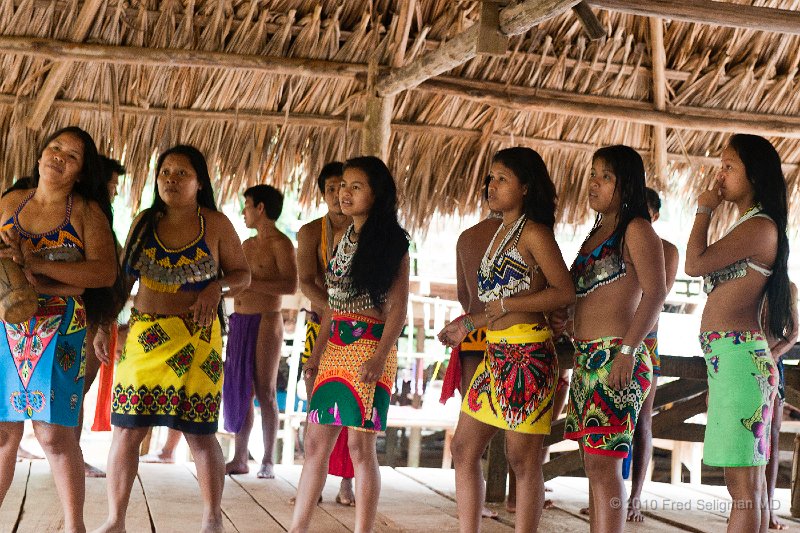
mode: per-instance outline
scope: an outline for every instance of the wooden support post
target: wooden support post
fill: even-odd
[[[578,18],[581,22],[590,40],[598,40],[607,36],[605,29],[597,17],[591,9],[585,2],[581,1],[572,8]]]
[[[666,58],[664,46],[663,21],[659,18],[649,18],[652,67],[652,84],[653,106],[657,111],[664,111],[666,107],[667,82],[666,77]],[[654,175],[656,184],[662,187],[666,184],[667,160],[666,127],[659,124],[653,126],[653,147]]]
[[[800,434],[796,434],[794,441],[794,451],[792,467],[791,482],[791,503],[790,512],[792,516],[796,518],[800,517]]]
[[[386,97],[368,96],[366,100],[366,111],[362,130],[361,155],[372,155],[380,158],[385,162],[387,161],[389,145],[391,133],[391,120],[394,101],[394,97]]]
[[[37,100],[29,110],[27,126],[32,129],[39,129],[47,113],[50,109],[63,82],[72,68],[72,62],[59,62],[54,64],[38,94]],[[99,0],[87,0],[83,4],[71,31],[70,36],[73,41],[82,41],[86,39],[92,24],[98,12],[106,2]]]
[[[486,471],[485,477],[486,481],[486,501],[496,503],[505,501],[508,470],[508,466],[505,454],[505,431],[497,431],[491,440],[488,447]]]

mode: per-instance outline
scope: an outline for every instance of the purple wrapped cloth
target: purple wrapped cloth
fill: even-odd
[[[224,364],[223,401],[224,427],[226,431],[233,433],[240,433],[252,401],[255,358],[261,315],[233,313],[229,318],[229,331],[227,340],[226,359]]]

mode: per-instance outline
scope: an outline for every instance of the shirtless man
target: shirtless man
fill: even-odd
[[[248,444],[254,418],[253,393],[258,400],[261,408],[264,453],[257,477],[270,479],[274,478],[273,453],[278,426],[278,411],[276,393],[277,376],[283,341],[283,321],[281,311],[281,295],[294,293],[297,288],[297,269],[294,247],[290,239],[278,230],[275,223],[282,211],[283,195],[273,187],[266,185],[257,185],[246,190],[243,214],[247,228],[257,230],[257,235],[244,241],[243,248],[253,277],[249,288],[237,294],[234,300],[234,314],[230,316],[223,394],[225,409],[225,429],[236,434],[234,459],[226,465],[226,474],[243,474],[248,472]]]
[[[311,301],[311,309],[307,316],[306,327],[306,344],[302,359],[303,364],[311,354],[313,346],[319,332],[319,321],[323,311],[327,306],[327,293],[324,282],[324,272],[339,240],[352,221],[349,217],[343,214],[339,202],[338,193],[342,180],[343,164],[339,162],[331,162],[324,166],[317,180],[318,186],[328,208],[328,214],[304,225],[298,232],[298,266],[301,292]],[[329,474],[342,477],[339,493],[336,498],[337,502],[343,505],[355,505],[355,499],[352,488],[353,468],[347,444],[347,429],[343,428],[333,450],[329,464]],[[313,384],[306,382],[306,390],[311,392]]]
[[[652,455],[652,413],[660,368],[657,341],[658,322],[644,340],[653,364],[653,372],[651,386],[651,392],[644,401],[634,433],[632,451],[626,461],[632,461],[631,492],[628,505],[627,520],[641,523],[644,519],[640,509],[640,499],[646,472],[649,466]],[[665,263],[666,283],[667,293],[671,290],[676,277],[679,260],[679,255],[677,247],[668,241],[661,239]],[[657,192],[649,187],[645,189],[648,210],[653,224],[660,216],[661,201]]]

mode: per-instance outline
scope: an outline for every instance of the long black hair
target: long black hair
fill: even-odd
[[[158,159],[155,171],[156,182],[162,166],[167,157],[174,154],[187,157],[197,177],[200,188],[197,193],[196,200],[198,205],[213,211],[217,211],[208,166],[205,158],[200,150],[190,145],[177,145],[161,153]],[[140,219],[132,231],[130,240],[126,245],[123,262],[124,269],[128,270],[136,264],[140,256],[147,237],[155,232],[158,220],[166,213],[167,205],[161,197],[156,183],[154,190],[154,196],[152,205],[144,210]],[[222,299],[218,307],[218,314],[223,331],[225,330],[225,316]]]
[[[791,312],[791,296],[787,265],[789,252],[789,244],[787,234],[788,214],[786,184],[781,165],[780,157],[773,145],[766,139],[757,135],[737,134],[731,137],[729,144],[744,164],[747,179],[752,185],[755,202],[760,203],[763,211],[775,222],[778,232],[778,247],[772,274],[767,281],[766,288],[768,307],[768,329],[773,337],[785,339],[788,332],[794,328],[794,318]]]
[[[96,145],[90,134],[76,126],[69,126],[58,130],[47,137],[37,155],[37,163],[34,167],[29,185],[34,188],[38,187],[40,177],[38,163],[46,147],[54,140],[62,134],[70,134],[79,138],[83,145],[83,162],[78,179],[73,185],[72,191],[78,194],[88,201],[95,201],[108,221],[109,228],[113,236],[113,216],[106,183],[103,179],[101,165]],[[118,267],[119,263],[115,248],[114,264],[117,269],[114,283],[111,287],[86,288],[82,296],[86,308],[87,321],[94,324],[102,324],[114,321],[124,305],[125,298],[122,280]]]
[[[388,292],[398,272],[402,260],[409,248],[409,235],[400,225],[397,218],[397,189],[390,171],[381,159],[371,156],[352,158],[345,163],[344,169],[358,169],[366,175],[374,197],[374,201],[366,221],[360,231],[358,247],[352,262],[351,273],[355,289],[368,292],[373,305],[380,310],[383,299]]]
[[[624,236],[630,222],[636,218],[642,218],[650,222],[651,218],[648,211],[645,181],[645,170],[643,160],[637,151],[627,145],[614,145],[598,149],[593,155],[592,161],[601,160],[610,166],[616,178],[615,187],[615,193],[619,191],[620,205],[617,223],[611,235],[616,237],[615,242],[619,252],[622,253],[624,248]],[[601,217],[598,213],[592,233],[597,230]]]
[[[556,190],[542,157],[533,149],[525,147],[513,147],[498,151],[493,158],[493,162],[501,164],[513,172],[522,185],[527,186],[528,190],[523,199],[523,211],[528,219],[553,229],[555,222],[556,199],[557,197]]]

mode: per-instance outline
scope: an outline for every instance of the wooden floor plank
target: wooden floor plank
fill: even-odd
[[[398,472],[418,481],[427,487],[444,496],[450,500],[455,501],[455,477],[454,470],[444,470],[432,468],[397,468]],[[588,528],[588,521],[573,515],[558,508],[544,510],[538,530],[555,533],[570,533],[574,531],[581,531]],[[489,508],[497,512],[499,516],[497,520],[486,519],[482,521],[482,531],[510,531],[514,529],[508,525],[514,523],[514,515],[506,510],[504,504],[489,504]],[[455,516],[455,504],[452,502],[453,516]],[[547,493],[547,497],[552,498],[551,493]]]
[[[584,529],[588,527],[588,518],[579,513],[580,509],[588,505],[588,479],[575,477],[560,477],[547,482],[548,486],[554,490],[548,495],[557,507],[569,513],[574,517],[578,517],[587,521]],[[665,513],[660,511],[646,515],[644,522],[640,523],[627,522],[624,531],[628,533],[675,533],[686,530],[663,520]],[[718,529],[711,529],[707,528],[699,531],[721,531]]]
[[[22,516],[17,533],[31,533],[54,532],[63,530],[64,524],[64,518],[60,500],[57,494],[50,469],[46,460],[31,461],[31,468],[27,488],[27,493],[22,511]]]
[[[278,522],[243,489],[241,485],[228,476],[226,476],[222,499],[222,512],[239,533],[261,533],[265,531],[273,531],[280,532],[285,531]],[[196,477],[195,463],[185,463],[188,469]]]
[[[196,480],[193,474],[183,465],[153,464],[139,463],[139,477],[156,533],[164,533],[180,531],[199,531],[202,520],[203,506]],[[225,518],[223,524],[225,533],[235,533],[236,529],[230,521]]]
[[[296,493],[296,483],[290,483],[287,479],[299,479],[300,465],[292,466],[276,465],[275,470],[277,477],[271,480],[259,479],[254,475],[258,468],[251,468],[251,473],[246,475],[230,476],[229,478],[237,483],[263,508],[269,513],[279,526],[275,531],[284,531],[289,529],[292,520],[293,506],[289,501]],[[344,533],[350,530],[328,513],[324,507],[318,507],[314,514],[311,531],[318,532]]]
[[[26,494],[27,485],[31,468],[31,461],[25,460],[17,463],[11,485],[0,509],[0,533],[11,533],[17,522],[22,510],[22,507]]]

